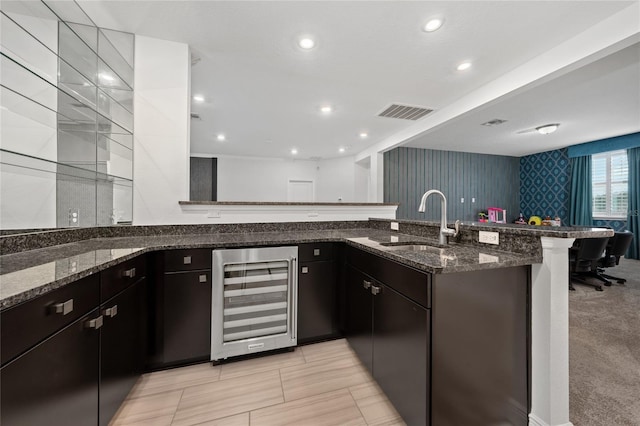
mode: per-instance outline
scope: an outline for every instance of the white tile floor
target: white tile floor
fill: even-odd
[[[110,425],[151,425],[155,426],[174,425],[244,426],[255,425],[289,425],[304,426],[327,425],[405,425],[399,415],[351,350],[345,339],[297,347],[295,351],[214,366],[208,363],[146,374],[141,377],[112,421]]]

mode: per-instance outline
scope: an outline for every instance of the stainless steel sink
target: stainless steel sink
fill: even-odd
[[[385,250],[392,251],[403,251],[424,252],[429,252],[439,254],[443,252],[444,248],[442,248],[430,245],[418,244],[409,244],[405,245],[399,245],[385,246]]]

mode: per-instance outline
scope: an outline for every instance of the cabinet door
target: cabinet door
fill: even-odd
[[[306,262],[300,264],[298,283],[298,342],[301,343],[316,340],[336,334],[337,323],[336,319],[337,311],[335,265],[334,261],[322,261],[320,262]]]
[[[386,286],[374,282],[373,310],[374,314],[373,327],[373,376],[404,420],[409,425],[429,425],[429,389],[428,385],[429,347],[429,311]]]
[[[0,423],[4,426],[46,425],[77,426],[96,425],[98,421],[99,353],[100,330],[87,327],[86,323],[99,315],[97,309],[88,315],[81,318],[6,365],[0,371]]]
[[[210,271],[196,271],[192,272],[170,273],[164,274],[164,329],[163,333],[164,347],[164,363],[168,364],[194,360],[210,359],[211,342],[211,302],[212,292]]]
[[[371,373],[373,367],[372,352],[373,348],[372,333],[372,306],[370,285],[372,285],[372,280],[362,273],[350,266],[347,266],[346,285],[347,298],[346,317],[346,333],[348,342],[361,361]]]
[[[101,306],[101,313],[104,319],[104,324],[101,330],[101,367],[100,396],[100,425],[107,425],[122,403],[140,375],[143,362],[143,348],[145,340],[141,334],[143,305],[142,289],[144,288],[145,280],[131,286],[108,301]]]

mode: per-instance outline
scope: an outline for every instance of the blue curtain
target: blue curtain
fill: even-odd
[[[570,225],[575,226],[592,226],[592,211],[591,156],[586,156],[570,158],[571,172],[570,216]]]
[[[627,220],[627,227],[634,235],[634,239],[625,257],[636,259],[640,259],[640,147],[627,149],[628,169],[628,206],[629,208]]]

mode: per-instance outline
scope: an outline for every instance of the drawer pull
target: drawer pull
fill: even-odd
[[[132,268],[128,270],[125,270],[123,273],[124,277],[133,278],[136,276],[136,268]]]
[[[73,311],[73,299],[71,299],[67,301],[62,303],[55,304],[50,307],[50,312],[54,314],[59,314],[66,315]]]
[[[206,274],[202,274],[204,275],[199,275],[199,282],[202,283],[206,283],[208,281],[207,276]]]
[[[302,267],[301,269],[301,273],[303,274],[307,274],[308,272],[308,267],[304,266],[306,267]]]
[[[320,249],[314,249],[313,253],[315,257],[316,256],[320,256]]]
[[[376,295],[380,293],[381,291],[381,287],[377,286],[371,286],[371,293],[374,295]]]
[[[370,289],[372,284],[370,281],[364,280],[363,281],[363,288],[366,289]]]
[[[85,323],[86,328],[92,329],[96,329],[96,330],[102,327],[103,323],[103,316],[101,315],[94,319],[90,320]]]
[[[118,307],[119,306],[115,305],[113,307],[107,308],[103,311],[103,315],[107,317],[112,318],[116,316],[118,312]]]
[[[192,262],[192,257],[190,256],[186,256],[183,258],[183,262],[185,265],[193,263]]]

